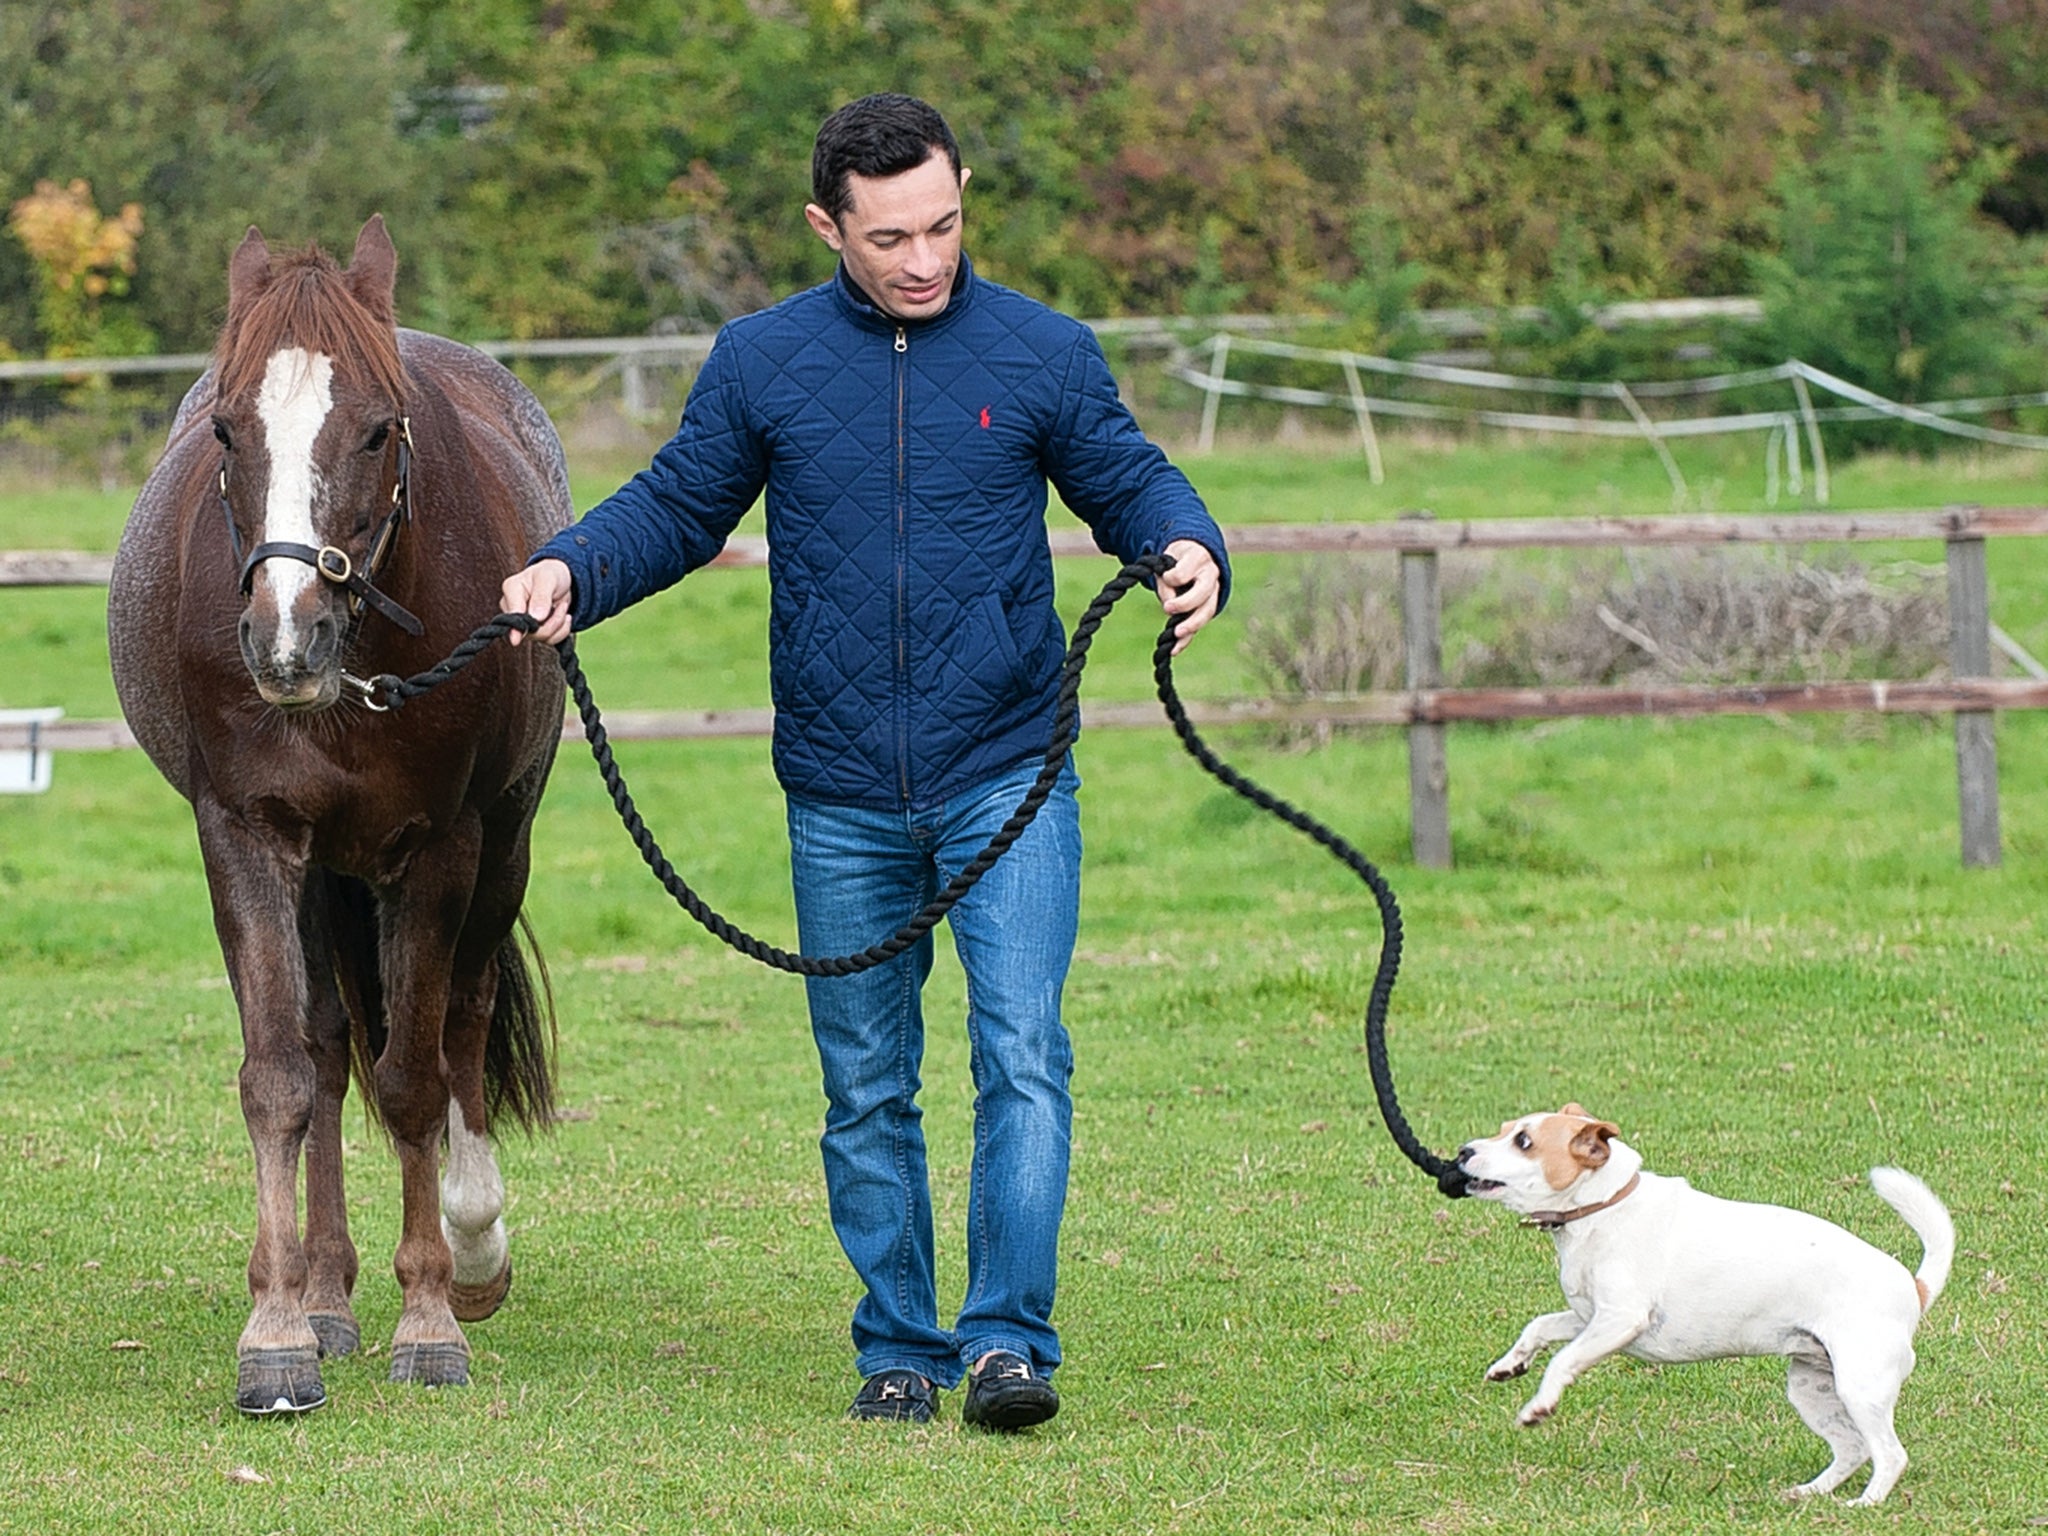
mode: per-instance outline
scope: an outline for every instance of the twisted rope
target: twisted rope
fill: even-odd
[[[1038,774],[1017,809],[984,847],[919,913],[890,937],[853,955],[814,958],[777,947],[746,932],[711,908],[676,871],[640,815],[615,760],[602,718],[570,639],[555,648],[592,753],[619,817],[651,872],[675,902],[707,931],[738,952],[775,969],[804,976],[835,977],[860,973],[895,958],[923,939],[1029,827],[1054,787],[1079,729],[1079,684],[1095,634],[1111,609],[1135,586],[1172,568],[1170,559],[1155,554],[1129,563],[1102,589],[1078,621],[1063,662],[1052,736]],[[1210,750],[1193,727],[1171,679],[1171,661],[1177,620],[1169,618],[1153,652],[1156,692],[1178,737],[1197,762],[1224,785],[1317,842],[1363,881],[1375,899],[1382,922],[1381,950],[1367,1006],[1365,1028],[1368,1062],[1379,1108],[1397,1148],[1451,1199],[1465,1194],[1465,1177],[1453,1161],[1432,1153],[1418,1140],[1398,1105],[1385,1039],[1386,1016],[1400,965],[1403,929],[1395,894],[1374,865],[1332,829],[1233,770]],[[502,613],[477,628],[446,660],[408,680],[384,673],[369,680],[370,700],[380,708],[396,709],[452,679],[488,647],[514,630],[531,634],[537,623],[525,614]]]

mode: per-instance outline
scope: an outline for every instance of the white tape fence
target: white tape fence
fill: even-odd
[[[1796,496],[1804,493],[1805,461],[1811,460],[1816,500],[1825,506],[1831,499],[1822,423],[1891,419],[1948,435],[2004,446],[2048,452],[2048,436],[1983,425],[1967,418],[2048,403],[2048,392],[1955,400],[1913,405],[1892,401],[1802,361],[1690,380],[1641,382],[1561,380],[1304,346],[1221,331],[1202,342],[1178,348],[1165,371],[1205,394],[1197,447],[1205,453],[1214,447],[1220,404],[1225,397],[1260,399],[1288,405],[1346,411],[1354,418],[1374,484],[1384,483],[1384,466],[1374,422],[1376,416],[1564,434],[1643,439],[1657,454],[1679,500],[1688,493],[1685,479],[1666,443],[1669,439],[1759,432],[1766,433],[1766,494],[1774,505],[1782,490]],[[1362,384],[1365,373],[1474,390],[1616,403],[1624,418],[1470,406],[1369,394]],[[1342,377],[1343,390],[1306,388],[1229,377],[1232,352],[1326,365]],[[1652,418],[1644,401],[1698,399],[1782,383],[1791,397],[1781,409]],[[1845,403],[1816,407],[1814,390]]]

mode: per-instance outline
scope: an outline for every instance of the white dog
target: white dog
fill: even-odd
[[[1505,1124],[1498,1136],[1462,1147],[1457,1160],[1475,1197],[1498,1201],[1554,1235],[1568,1311],[1536,1317],[1487,1373],[1489,1381],[1521,1376],[1544,1345],[1561,1344],[1517,1422],[1532,1427],[1556,1411],[1564,1388],[1600,1359],[1619,1352],[1659,1364],[1772,1353],[1789,1356],[1788,1396],[1804,1421],[1830,1445],[1834,1460],[1816,1478],[1787,1492],[1793,1498],[1832,1492],[1868,1460],[1873,1470],[1857,1505],[1881,1503],[1908,1461],[1892,1423],[1897,1395],[1915,1363],[1912,1335],[1950,1274],[1955,1232],[1946,1208],[1920,1180],[1896,1168],[1873,1168],[1870,1185],[1918,1233],[1925,1251],[1916,1277],[1890,1256],[1822,1218],[1781,1206],[1725,1201],[1695,1190],[1685,1180],[1644,1172],[1640,1155],[1617,1138],[1617,1128],[1570,1103],[1561,1112],[1532,1114]]]

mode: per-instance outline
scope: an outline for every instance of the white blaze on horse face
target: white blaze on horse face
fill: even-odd
[[[315,532],[314,503],[322,480],[314,458],[314,444],[332,408],[333,362],[326,356],[295,347],[281,349],[270,357],[256,402],[269,453],[269,478],[263,525],[256,542],[290,541],[318,548],[323,542]],[[301,652],[297,621],[301,597],[320,580],[314,568],[297,560],[267,560],[257,568],[256,581],[267,582],[278,618],[273,654],[281,663],[291,663]]]
[[[454,1278],[458,1284],[481,1286],[497,1279],[503,1271],[509,1252],[508,1238],[501,1216],[506,1193],[488,1135],[470,1131],[459,1103],[451,1098],[447,1123],[447,1158],[441,1182],[441,1225],[454,1262]]]

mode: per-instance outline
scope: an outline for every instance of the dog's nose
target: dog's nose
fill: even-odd
[[[1455,1162],[1461,1167],[1466,1164],[1476,1150],[1474,1144],[1466,1144],[1459,1149],[1456,1155]]]

